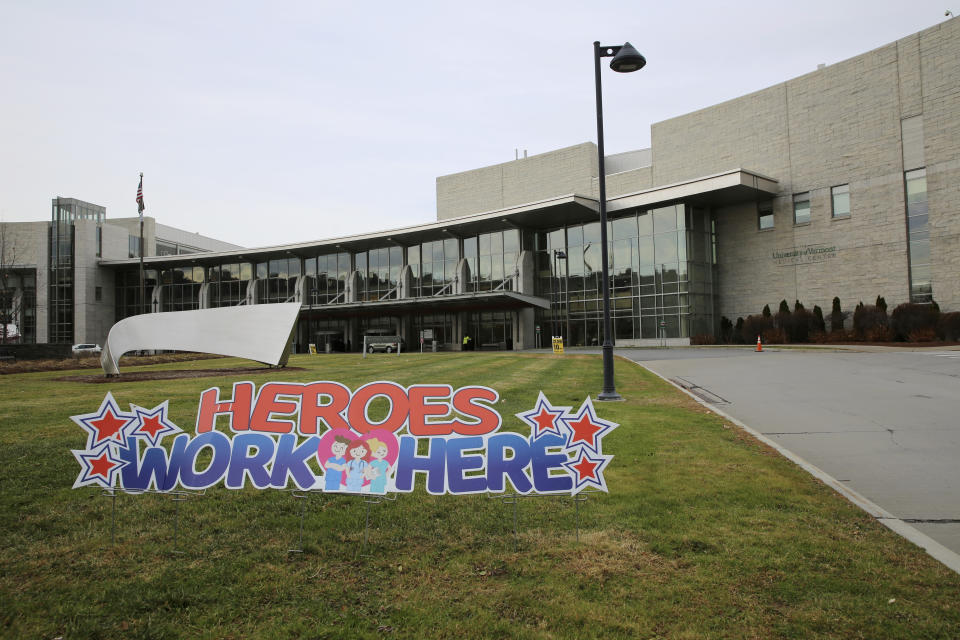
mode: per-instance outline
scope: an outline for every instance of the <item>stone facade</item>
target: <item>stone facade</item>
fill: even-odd
[[[748,204],[717,210],[721,313],[732,319],[760,311],[764,304],[776,305],[783,298],[829,309],[833,296],[839,296],[845,309],[851,309],[858,301],[871,302],[880,294],[893,304],[909,300],[909,281],[903,171],[917,167],[905,166],[900,121],[921,115],[923,152],[928,179],[934,298],[946,309],[960,309],[960,292],[955,275],[960,271],[960,179],[960,92],[960,21],[950,20],[935,27],[867,53],[743,97],[653,125],[653,184],[664,184],[741,166],[776,178],[782,190],[774,200],[775,229],[758,230],[756,206]],[[776,254],[811,245],[836,248],[829,258],[809,263],[774,259]],[[832,218],[830,187],[849,183],[851,211],[850,218]],[[812,217],[808,224],[793,224],[792,195],[809,191]]]
[[[480,212],[495,211],[513,206],[528,204],[562,195],[591,193],[593,180],[597,175],[597,151],[593,142],[573,146],[509,162],[437,178],[437,219],[442,220]]]

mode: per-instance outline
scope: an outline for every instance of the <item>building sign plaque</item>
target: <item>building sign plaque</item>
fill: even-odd
[[[837,253],[837,247],[834,245],[814,244],[797,246],[785,249],[777,249],[772,252],[772,260],[779,266],[784,266],[817,263],[826,261],[835,258]]]

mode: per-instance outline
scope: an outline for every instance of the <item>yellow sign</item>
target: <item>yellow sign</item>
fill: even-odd
[[[563,336],[553,336],[552,341],[553,353],[558,354],[564,354],[563,341]]]
[[[314,343],[310,343],[309,346],[309,353],[312,355],[317,355],[318,353],[316,345]]]

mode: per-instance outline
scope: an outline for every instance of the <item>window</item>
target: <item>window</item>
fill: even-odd
[[[758,230],[774,229],[774,222],[773,205],[772,201],[767,201],[758,203]]]
[[[910,291],[911,303],[927,303],[933,301],[930,256],[930,234],[928,220],[928,208],[926,175],[925,168],[905,172],[905,181],[907,225],[909,240]]]
[[[139,236],[130,235],[128,241],[128,258],[136,258],[141,256],[141,240]]]
[[[96,286],[95,289],[95,301],[100,302],[98,301],[102,301],[102,287],[100,286]]]
[[[845,218],[850,216],[850,207],[849,184],[845,184],[831,187],[832,218]]]
[[[805,224],[810,222],[810,207],[809,192],[805,192],[803,193],[795,194],[793,197],[794,209],[794,224]]]

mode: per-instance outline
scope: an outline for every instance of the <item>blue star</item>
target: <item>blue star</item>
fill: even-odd
[[[620,425],[601,419],[597,416],[591,400],[588,396],[579,409],[575,414],[566,414],[560,419],[565,429],[567,437],[565,448],[570,449],[582,447],[597,455],[602,455],[600,439]]]
[[[73,488],[91,485],[96,485],[108,488],[114,486],[114,479],[117,472],[128,463],[115,456],[112,445],[106,444],[98,450],[73,450],[72,452],[81,465],[82,469],[74,483]]]
[[[560,418],[572,408],[568,406],[562,407],[552,405],[540,390],[535,408],[526,412],[515,414],[515,416],[531,427],[531,433],[534,439],[548,433],[562,436],[560,429]]]
[[[169,434],[183,432],[180,428],[169,420],[168,413],[169,399],[152,410],[148,410],[133,404],[130,405],[134,418],[129,435],[135,437],[144,438],[148,441],[150,446],[157,446],[163,437]]]
[[[594,487],[604,492],[608,492],[605,480],[602,473],[605,468],[613,457],[604,455],[592,456],[581,448],[578,457],[563,463],[571,472],[575,482],[570,495],[575,495],[588,486]]]
[[[127,431],[134,418],[131,414],[120,411],[119,407],[110,392],[108,391],[97,412],[72,416],[71,419],[88,433],[86,449],[93,450],[105,443],[125,445]]]

